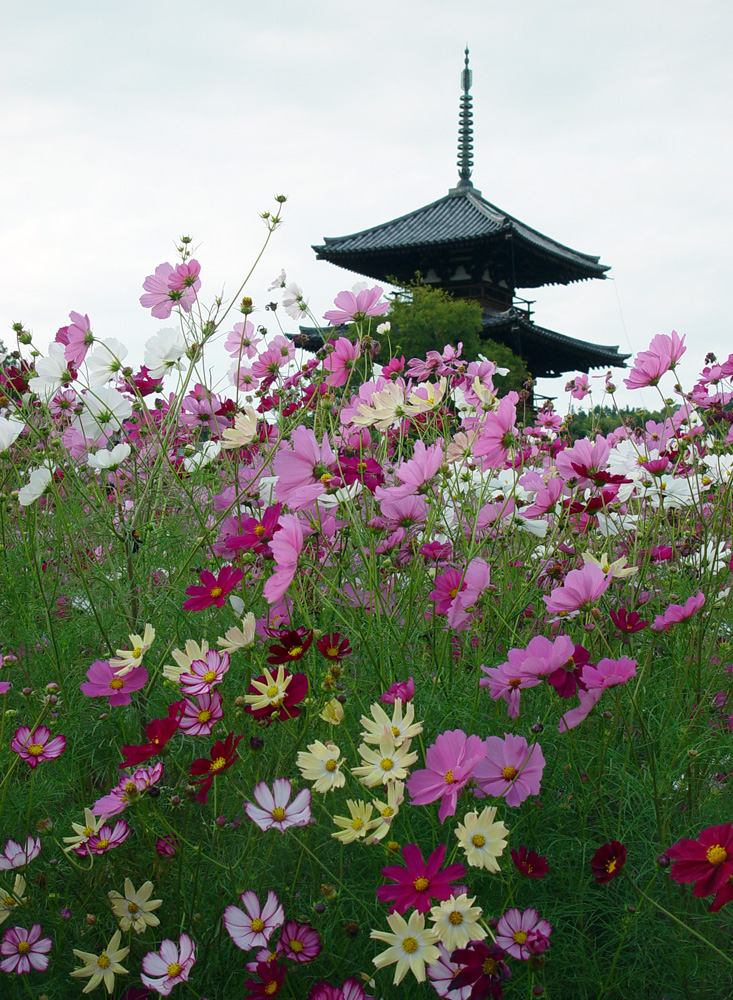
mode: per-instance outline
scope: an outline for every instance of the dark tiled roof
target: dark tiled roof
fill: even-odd
[[[506,239],[509,235],[520,252],[515,287],[533,287],[547,283],[565,283],[595,277],[602,278],[609,267],[600,263],[598,257],[580,253],[545,236],[486,201],[472,185],[454,189],[446,196],[430,204],[391,221],[351,235],[335,238],[325,238],[322,245],[313,247],[318,257],[354,270],[361,270],[369,258],[383,259],[424,248],[445,249],[494,245],[493,252],[510,253]],[[541,276],[537,274],[538,258],[545,260],[545,271]],[[522,251],[533,260],[522,268]]]

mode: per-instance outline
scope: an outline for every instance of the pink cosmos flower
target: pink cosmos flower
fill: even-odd
[[[341,988],[335,987],[326,982],[319,982],[312,988],[308,995],[307,1000],[374,1000],[374,998],[366,995],[363,985],[357,980],[353,978],[349,978],[343,983]]]
[[[538,685],[544,677],[551,677],[559,669],[566,668],[568,663],[572,661],[575,646],[569,637],[561,635],[554,642],[542,636],[536,636],[531,640],[526,649],[514,648],[508,652],[508,661],[494,668],[480,667],[489,676],[478,683],[483,687],[489,686],[492,699],[503,697],[508,704],[510,717],[517,717],[519,713],[521,690]]]
[[[361,349],[359,343],[352,343],[348,338],[338,337],[333,349],[323,360],[323,368],[328,374],[327,383],[332,388],[346,385],[350,373],[361,354]]]
[[[613,686],[625,684],[630,678],[636,675],[636,661],[624,657],[616,660],[606,658],[600,660],[596,667],[591,663],[584,667],[582,673],[583,682],[588,690],[603,689]]]
[[[41,842],[40,837],[28,836],[24,846],[12,839],[7,841],[0,857],[0,871],[20,869],[26,866],[41,853]]]
[[[187,982],[191,970],[196,961],[195,944],[187,934],[180,934],[178,946],[170,939],[163,940],[158,952],[150,952],[143,958],[141,979],[144,985],[167,997],[178,983]]]
[[[496,944],[517,960],[527,961],[534,954],[541,954],[548,948],[552,925],[545,919],[540,919],[537,910],[529,908],[522,912],[517,908],[511,908],[500,919],[496,931]]]
[[[261,338],[255,336],[255,328],[249,320],[244,323],[237,323],[228,334],[224,344],[225,350],[233,357],[245,357],[251,359],[257,356],[257,345],[261,342]]]
[[[264,781],[255,786],[253,794],[257,805],[247,802],[245,806],[245,810],[250,819],[264,831],[274,828],[283,833],[290,827],[302,827],[309,823],[311,816],[311,791],[307,788],[300,791],[291,803],[292,785],[288,779],[278,778],[273,783],[272,792]]]
[[[481,670],[485,672],[488,676],[479,680],[479,687],[489,687],[491,699],[496,700],[502,697],[508,704],[508,715],[513,718],[517,718],[520,713],[520,707],[521,691],[541,684],[542,678],[532,672],[522,669],[521,664],[516,665],[511,662],[512,653],[517,653],[517,650],[509,650],[510,662],[506,662],[492,668],[481,665]]]
[[[97,833],[90,836],[86,843],[75,848],[75,852],[85,855],[90,854],[102,855],[121,846],[127,840],[131,831],[129,826],[125,820],[118,820],[113,828],[106,824],[101,827]]]
[[[485,747],[480,737],[474,735],[468,736],[460,729],[442,732],[426,752],[426,769],[414,771],[407,780],[407,789],[414,805],[423,805],[441,799],[439,817],[441,824],[447,816],[455,814],[458,796],[468,781],[473,775],[476,767],[485,757]]]
[[[531,795],[539,794],[542,775],[546,761],[538,742],[529,747],[526,740],[518,735],[504,734],[504,738],[493,736],[484,741],[485,759],[475,767],[474,776],[479,786],[475,793],[480,798],[490,795],[497,798],[504,797],[508,806],[518,806]]]
[[[195,292],[190,289],[173,289],[169,283],[172,278],[176,282],[176,272],[171,264],[165,262],[156,267],[154,275],[148,275],[143,283],[143,287],[147,294],[140,297],[140,304],[145,308],[151,308],[152,316],[159,319],[167,319],[176,305],[180,306],[184,312],[189,312],[191,304],[195,301]]]
[[[640,352],[637,356],[629,378],[623,380],[628,389],[642,388],[648,386],[656,385],[664,374],[675,366],[686,350],[684,343],[684,336],[680,339],[675,330],[670,337],[665,335],[658,335],[653,338],[647,351]]]
[[[586,486],[594,482],[597,476],[606,469],[612,448],[600,434],[593,442],[586,438],[576,441],[572,447],[564,449],[555,455],[555,465],[563,480],[577,479],[579,485]]]
[[[206,694],[210,694],[215,686],[221,683],[230,666],[229,653],[210,650],[206,653],[205,658],[192,661],[188,672],[181,673],[179,680],[181,687],[187,695],[199,697]]]
[[[134,667],[123,677],[118,677],[108,661],[97,660],[92,663],[87,672],[88,680],[80,685],[82,692],[88,697],[109,697],[109,706],[114,707],[130,704],[131,700],[131,693],[144,687],[148,681],[148,671],[143,667]]]
[[[92,811],[95,816],[103,816],[108,818],[120,814],[130,805],[138,800],[148,789],[157,784],[162,776],[164,766],[161,761],[151,767],[139,768],[131,775],[123,777],[115,788],[111,792],[97,800],[92,807]]]
[[[77,370],[84,361],[88,351],[94,341],[94,337],[90,328],[90,321],[88,316],[72,311],[69,315],[72,322],[66,329],[66,335],[64,353],[65,361]]]
[[[2,943],[0,947],[0,954],[6,956],[0,963],[0,970],[6,973],[26,974],[32,970],[43,972],[47,971],[50,961],[48,954],[52,947],[52,939],[47,937],[41,937],[42,929],[40,924],[33,924],[30,930],[17,926],[9,929],[4,933]]]
[[[438,943],[439,957],[436,961],[426,966],[426,972],[429,979],[438,996],[452,1000],[470,1000],[472,988],[470,984],[457,989],[453,985],[454,977],[465,967],[452,960],[451,953],[442,943]]]
[[[224,716],[222,698],[218,690],[211,693],[199,695],[195,701],[189,698],[185,699],[183,712],[180,721],[180,729],[185,733],[193,736],[210,735],[216,722]]]
[[[473,455],[477,458],[484,458],[483,464],[484,468],[502,469],[506,462],[509,449],[514,446],[518,433],[515,426],[516,420],[516,405],[518,398],[516,393],[510,392],[501,399],[496,412],[488,412],[481,426],[481,430],[473,445]]]
[[[168,286],[170,290],[175,290],[186,292],[189,304],[192,305],[196,294],[200,290],[201,282],[199,277],[200,273],[200,263],[193,258],[177,265],[168,280]]]
[[[603,687],[597,687],[590,690],[579,690],[578,693],[580,704],[574,708],[565,713],[561,718],[558,725],[558,731],[562,733],[574,728],[582,722],[590,713],[602,696],[603,691]]]
[[[213,606],[221,608],[225,605],[227,596],[242,579],[244,575],[243,570],[229,566],[223,566],[216,578],[210,570],[203,570],[200,575],[201,586],[194,585],[186,589],[186,594],[190,595],[189,599],[183,603],[183,609],[197,611]]]
[[[405,867],[397,865],[383,867],[382,874],[397,884],[378,886],[377,895],[381,902],[393,901],[389,912],[404,913],[413,906],[421,913],[427,912],[431,906],[431,899],[446,900],[456,891],[449,883],[465,876],[465,868],[461,863],[449,865],[441,871],[446,851],[445,845],[440,845],[425,861],[419,847],[414,844],[407,844],[402,851]]]
[[[464,585],[454,599],[447,613],[447,620],[450,627],[457,630],[463,629],[469,622],[471,618],[469,611],[478,601],[482,594],[490,585],[490,566],[485,560],[479,557],[474,557],[467,566],[463,579]]]
[[[46,725],[40,725],[32,733],[30,727],[22,726],[17,729],[11,743],[11,749],[23,759],[33,769],[41,762],[59,757],[66,747],[66,738],[61,735],[51,738],[51,731]]]
[[[236,946],[245,951],[257,947],[265,949],[274,931],[284,924],[284,910],[274,891],[268,891],[267,900],[264,906],[260,905],[256,892],[249,890],[241,894],[240,898],[246,912],[236,905],[228,905],[222,917],[225,928]]]
[[[651,627],[652,631],[661,632],[668,630],[673,625],[686,620],[691,617],[705,605],[706,601],[704,593],[700,589],[697,594],[692,596],[686,601],[684,605],[672,604],[668,607],[664,614],[656,616],[654,622]]]
[[[274,473],[279,477],[275,489],[275,499],[288,502],[293,507],[292,498],[295,497],[304,503],[316,498],[324,492],[336,473],[337,457],[331,448],[325,433],[319,446],[314,431],[300,424],[293,432],[290,439],[292,448],[282,448],[275,457],[273,465]]]
[[[302,550],[306,533],[311,534],[310,530],[303,528],[296,515],[289,514],[279,517],[279,529],[270,542],[270,547],[275,563],[275,573],[266,581],[263,591],[264,596],[270,604],[278,603],[284,596],[296,573],[299,556]]]
[[[331,310],[324,314],[324,318],[334,326],[344,323],[357,322],[365,318],[382,315],[389,310],[389,302],[378,302],[384,292],[382,287],[376,285],[369,289],[364,289],[355,294],[353,291],[340,291],[334,300],[335,310]]]
[[[381,703],[394,704],[398,697],[403,703],[403,705],[412,700],[415,693],[415,687],[414,680],[411,676],[407,681],[398,681],[393,683],[382,695],[380,699]]]
[[[589,378],[588,374],[581,374],[576,376],[569,382],[565,385],[565,391],[570,393],[572,397],[578,400],[582,400],[590,393]]]
[[[322,947],[319,934],[309,923],[299,924],[295,921],[289,921],[284,925],[282,933],[277,945],[277,954],[299,963],[306,963],[312,961],[320,952]]]
[[[377,490],[375,495],[379,498],[387,495],[391,499],[405,497],[415,493],[425,484],[433,478],[439,470],[444,458],[442,444],[432,445],[426,448],[423,442],[418,440],[415,445],[412,457],[396,468],[396,475],[403,485],[399,487],[393,487],[388,490]]]
[[[605,592],[613,581],[611,576],[606,577],[601,567],[594,563],[588,562],[580,569],[569,572],[563,584],[554,590],[549,596],[543,594],[543,600],[549,613],[564,615],[581,610],[589,609]]]

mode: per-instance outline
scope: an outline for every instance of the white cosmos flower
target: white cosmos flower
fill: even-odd
[[[110,387],[101,387],[80,397],[84,404],[84,408],[78,419],[82,431],[87,439],[94,440],[104,433],[112,434],[121,427],[123,421],[132,415],[132,403],[115,389]]]
[[[204,467],[220,455],[222,444],[218,441],[206,441],[203,446],[202,449],[191,456],[183,458],[183,465],[185,470],[190,473],[196,469]]]
[[[296,283],[291,283],[285,288],[282,301],[283,307],[288,316],[295,320],[302,319],[307,311],[307,300],[304,299],[302,289]]]
[[[25,422],[14,417],[10,416],[0,418],[0,453],[10,448],[23,430],[25,426]]]
[[[18,496],[19,503],[23,506],[28,506],[40,497],[48,487],[52,480],[52,474],[49,469],[44,467],[33,471],[30,475],[30,480],[28,484],[20,489]]]
[[[174,328],[164,328],[146,342],[144,361],[149,370],[149,378],[154,379],[159,379],[166,375],[171,369],[181,370],[181,361],[186,351],[186,345],[179,331]]]
[[[111,378],[119,373],[123,366],[123,362],[128,353],[126,346],[115,338],[108,338],[97,342],[97,346],[91,354],[86,359],[88,386],[102,386]]]
[[[223,433],[223,439],[221,446],[225,449],[230,449],[244,447],[253,441],[257,433],[257,414],[253,407],[246,407],[244,411],[236,415],[233,428],[227,428]]]
[[[103,470],[110,471],[114,471],[128,458],[131,453],[131,448],[129,444],[123,443],[117,445],[110,450],[103,449],[98,451],[94,454],[90,453],[87,458],[88,465],[92,468],[99,471]]]
[[[35,393],[44,401],[50,401],[59,389],[72,381],[65,356],[65,348],[63,344],[55,342],[49,345],[48,356],[37,358],[35,365],[36,377],[30,379],[28,385],[31,392]]]

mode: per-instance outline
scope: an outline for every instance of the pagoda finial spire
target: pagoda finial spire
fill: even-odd
[[[473,164],[472,96],[469,94],[472,83],[472,72],[469,68],[469,50],[466,46],[464,68],[461,74],[461,84],[463,92],[461,97],[459,119],[458,165],[459,171],[459,189],[472,188],[471,176]]]

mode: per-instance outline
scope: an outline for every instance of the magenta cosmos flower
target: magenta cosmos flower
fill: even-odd
[[[154,275],[148,275],[143,283],[143,287],[146,293],[140,299],[140,304],[145,308],[150,308],[152,316],[159,319],[167,319],[175,306],[180,306],[184,312],[189,312],[191,306],[195,300],[195,291],[191,288],[175,288],[175,284],[181,284],[176,271],[171,264],[165,262],[156,267]]]
[[[421,852],[416,844],[408,844],[403,848],[402,853],[406,867],[394,865],[382,869],[383,876],[391,879],[397,884],[378,886],[377,897],[382,902],[393,901],[389,912],[404,913],[413,906],[421,913],[427,912],[431,906],[431,899],[446,900],[453,894],[454,890],[449,883],[465,876],[465,867],[459,863],[450,865],[440,872],[446,851],[445,845],[440,845],[425,861]]]
[[[548,946],[551,933],[551,924],[545,919],[540,919],[537,910],[529,908],[522,912],[517,908],[511,908],[500,919],[496,931],[496,944],[514,958],[526,961],[534,954],[542,954]]]
[[[210,650],[205,654],[205,658],[192,661],[188,671],[181,674],[179,680],[181,687],[187,695],[198,696],[211,693],[213,688],[221,683],[230,666],[229,653]]]
[[[289,921],[284,925],[282,933],[277,945],[277,954],[282,955],[294,962],[303,963],[312,961],[321,951],[321,942],[319,934],[309,923],[299,924],[295,921]]]
[[[581,610],[589,609],[605,592],[611,584],[612,577],[606,577],[600,566],[592,562],[586,564],[580,569],[569,572],[563,584],[552,592],[549,596],[544,595],[543,600],[549,613],[564,615]]]
[[[42,761],[55,759],[62,754],[66,746],[66,738],[61,735],[51,738],[51,731],[46,725],[38,726],[33,732],[28,726],[22,726],[17,729],[11,743],[11,749],[23,759],[33,769]]]
[[[186,589],[186,594],[190,595],[189,599],[183,603],[183,610],[199,611],[214,606],[221,608],[225,605],[227,596],[242,579],[244,575],[243,570],[224,565],[216,578],[210,570],[205,570],[200,574],[201,586],[195,585]]]
[[[383,293],[383,288],[377,285],[369,289],[363,289],[357,292],[351,291],[340,291],[334,300],[335,309],[324,314],[324,318],[332,325],[361,321],[365,318],[382,315],[389,310],[389,302],[379,302]]]
[[[485,740],[485,759],[475,768],[474,776],[479,786],[475,794],[480,798],[487,796],[504,797],[508,806],[518,806],[531,795],[539,794],[543,770],[546,763],[540,745],[536,743],[529,747],[526,740],[519,735],[505,734],[503,739],[495,736],[489,737]]]
[[[703,897],[719,892],[733,875],[733,824],[728,823],[703,829],[697,840],[686,839],[680,840],[665,852],[674,860],[670,873],[672,878],[681,883],[695,883],[694,896]]]
[[[341,987],[335,987],[326,982],[317,983],[311,990],[308,995],[307,1000],[373,1000],[373,998],[366,995],[363,985],[357,980],[353,978],[346,979]]]
[[[185,698],[183,711],[180,721],[180,728],[184,733],[194,736],[206,736],[210,735],[216,722],[222,718],[224,713],[222,698],[218,691],[214,691],[210,694],[203,694],[194,700]]]
[[[249,818],[264,831],[275,828],[282,833],[290,827],[302,827],[309,823],[311,816],[311,791],[307,788],[300,791],[291,804],[292,784],[287,778],[277,778],[273,783],[272,792],[264,781],[255,786],[253,795],[257,805],[247,802],[244,807]]]
[[[473,454],[476,458],[483,457],[483,468],[502,469],[507,459],[509,448],[513,447],[518,436],[516,428],[516,413],[515,402],[517,398],[516,394],[510,393],[501,399],[496,412],[489,412],[486,416],[481,427],[480,431],[473,444]]]
[[[89,698],[108,697],[110,707],[115,707],[130,704],[131,700],[131,693],[144,687],[148,680],[148,673],[144,667],[134,667],[124,676],[118,676],[108,661],[96,660],[89,668],[87,672],[87,681],[80,685],[81,690]]]
[[[426,752],[426,769],[415,771],[406,782],[413,805],[423,805],[442,799],[438,817],[442,824],[447,816],[455,814],[458,796],[485,755],[484,743],[479,736],[468,736],[460,729],[441,733]]]
[[[195,944],[187,934],[180,934],[178,946],[170,939],[163,940],[158,952],[150,952],[143,958],[141,980],[146,986],[167,997],[177,983],[187,982],[190,971],[195,963]]]
[[[43,972],[47,970],[50,960],[47,953],[52,949],[52,938],[41,937],[42,929],[40,924],[34,924],[29,931],[19,926],[8,929],[4,934],[0,948],[0,952],[4,957],[0,964],[0,970],[6,973],[26,974],[32,970]]]
[[[256,947],[265,949],[273,932],[284,924],[284,910],[273,890],[268,892],[266,903],[262,907],[255,892],[249,890],[241,894],[240,899],[246,912],[234,904],[227,906],[222,917],[225,928],[236,946],[245,951]]]
[[[328,385],[332,388],[346,385],[351,371],[361,354],[360,346],[343,337],[339,337],[332,350],[326,357],[323,362],[324,371],[328,373],[327,379]]]
[[[684,605],[672,604],[668,607],[664,614],[656,616],[654,622],[651,627],[652,631],[659,632],[668,630],[673,624],[677,624],[690,618],[703,607],[706,601],[704,594],[700,589],[697,594],[692,596],[686,601]]]
[[[26,866],[41,853],[41,841],[39,837],[28,836],[24,846],[10,838],[6,843],[3,852],[0,856],[0,871],[20,869]]]
[[[263,592],[265,598],[271,605],[279,602],[285,594],[296,573],[299,556],[303,548],[306,531],[300,523],[296,515],[282,515],[279,519],[279,528],[270,542],[270,547],[275,563],[275,573],[269,578],[265,584]]]
[[[414,680],[411,676],[407,681],[396,681],[381,695],[380,702],[393,705],[398,698],[405,704],[413,699],[415,692],[415,687]]]
[[[676,332],[672,331],[671,337],[666,335],[658,335],[653,338],[647,351],[640,352],[636,358],[628,379],[623,379],[627,388],[634,389],[656,385],[664,374],[673,367],[686,351],[684,344],[684,335],[681,339]]]
[[[103,825],[96,835],[91,835],[86,843],[75,849],[75,853],[85,856],[89,854],[101,855],[118,848],[127,840],[131,831],[129,826],[125,820],[118,820],[113,828],[108,825]]]

